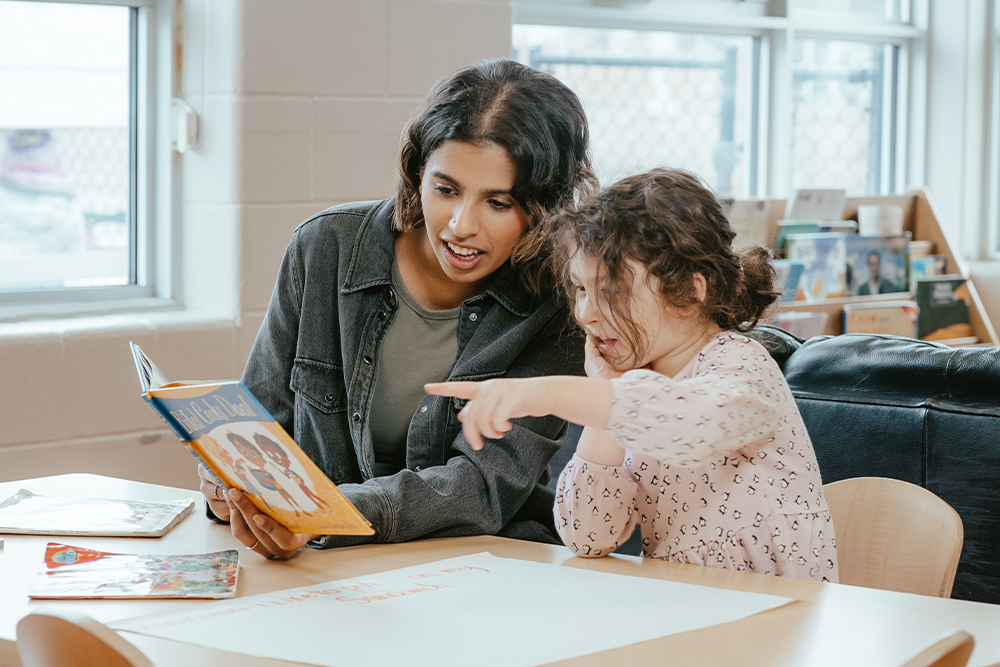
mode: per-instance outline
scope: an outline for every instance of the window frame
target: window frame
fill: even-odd
[[[901,0],[900,21],[872,17],[840,15],[823,11],[789,10],[788,3],[775,3],[764,0],[654,0],[643,6],[594,7],[585,0],[514,0],[513,24],[523,24],[661,31],[744,36],[754,38],[750,150],[750,198],[786,199],[792,191],[792,47],[796,38],[878,43],[896,46],[895,84],[889,94],[895,103],[892,110],[883,109],[883,126],[890,130],[883,135],[883,153],[891,159],[882,159],[881,192],[872,195],[904,192],[907,183],[923,181],[923,161],[916,156],[924,153],[925,85],[913,85],[926,80],[926,3],[922,0]]]
[[[171,307],[175,305],[172,299],[171,263],[173,242],[171,215],[177,161],[172,159],[169,125],[172,71],[171,37],[173,33],[172,10],[169,0],[27,0],[33,2],[54,2],[65,4],[120,6],[132,8],[132,56],[130,60],[130,115],[134,115],[134,122],[130,128],[130,226],[130,285],[70,288],[53,288],[0,292],[0,323],[24,319]]]

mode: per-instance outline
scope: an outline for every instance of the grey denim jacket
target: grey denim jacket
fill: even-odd
[[[266,315],[244,371],[243,382],[374,527],[374,537],[325,536],[310,544],[321,548],[369,542],[401,542],[423,537],[497,534],[558,541],[552,529],[553,493],[543,485],[549,479],[548,460],[559,448],[566,431],[565,421],[552,417],[518,419],[510,433],[474,452],[462,436],[457,414],[463,401],[427,395],[416,409],[410,423],[406,448],[406,468],[391,477],[373,477],[374,452],[368,424],[381,344],[399,305],[390,280],[397,233],[394,229],[392,199],[332,207],[298,226],[286,251]],[[464,380],[583,373],[583,339],[570,323],[564,300],[551,292],[536,297],[523,287],[509,263],[497,271],[488,290],[463,302],[459,330],[459,353],[449,379]],[[421,342],[413,340],[413,355],[420,355]]]

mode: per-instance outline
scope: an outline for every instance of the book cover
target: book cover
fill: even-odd
[[[799,189],[787,203],[784,218],[789,219],[800,219],[815,218],[826,221],[841,220],[846,202],[846,189]]]
[[[821,231],[822,221],[816,219],[811,220],[779,220],[777,223],[774,242],[772,249],[780,256],[787,257],[787,238],[792,235],[797,234],[806,234],[817,233]]]
[[[721,201],[723,211],[737,235],[733,242],[733,247],[738,250],[744,247],[757,245],[767,247],[769,234],[768,217],[768,202],[764,200],[743,200],[725,199]]]
[[[295,534],[370,535],[374,533],[369,523],[301,449],[246,387],[239,381],[217,382],[200,384],[163,382],[166,378],[133,341],[131,345],[139,374],[144,398],[187,446],[218,478],[227,488],[239,488],[263,514],[267,514]]]
[[[918,315],[918,308],[915,301],[906,301],[873,302],[854,304],[848,304],[844,306],[844,333],[855,333],[887,334],[913,338],[915,332],[915,328]]]
[[[799,300],[812,301],[845,296],[846,244],[847,234],[834,232],[829,233],[801,234],[790,235],[787,240],[787,258],[803,262],[804,266],[800,282],[801,287]]]
[[[802,261],[777,259],[771,261],[775,271],[775,287],[781,290],[782,293],[778,300],[778,303],[788,303],[796,300],[798,293],[801,276],[805,265]]]
[[[161,537],[194,510],[194,502],[191,498],[161,502],[148,502],[114,499],[90,498],[62,498],[37,495],[22,488],[18,493],[0,503],[0,533],[18,534],[83,535],[118,537]]]
[[[909,288],[908,278],[910,233],[888,237],[868,236],[848,236],[846,240],[847,263],[846,294],[852,296],[863,296],[907,292]]]
[[[911,293],[915,293],[917,281],[938,275],[937,267],[938,263],[935,256],[927,255],[910,259],[909,272],[909,284],[908,288]]]
[[[111,553],[57,543],[49,543],[46,548],[43,568],[32,582],[27,595],[34,599],[190,598],[212,599],[235,597],[238,575],[238,551],[234,550],[197,554],[173,555],[148,555]]]
[[[791,311],[776,312],[772,319],[773,324],[803,339],[807,339],[824,333],[829,315],[825,312]]]
[[[942,275],[917,281],[914,298],[920,310],[917,320],[917,337],[923,340],[944,340],[971,337],[972,333],[969,316],[972,297],[965,278],[960,275]]]

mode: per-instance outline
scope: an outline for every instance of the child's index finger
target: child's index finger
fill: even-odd
[[[423,386],[427,394],[450,397],[468,400],[474,399],[478,389],[477,382],[459,381],[457,382],[427,383]]]

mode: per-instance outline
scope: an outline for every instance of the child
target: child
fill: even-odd
[[[604,556],[616,550],[637,527],[646,557],[775,575],[835,582],[838,576],[834,531],[811,441],[778,365],[758,343],[745,336],[777,297],[767,250],[757,247],[733,252],[733,232],[713,194],[692,175],[682,171],[659,169],[617,182],[577,209],[562,213],[552,222],[553,257],[579,324],[586,331],[587,378],[552,377],[430,384],[428,393],[470,400],[458,415],[472,447],[483,447],[482,437],[497,438],[512,427],[510,418],[551,414],[585,426],[575,455],[560,476],[555,507],[556,525],[564,542],[580,556]]]

